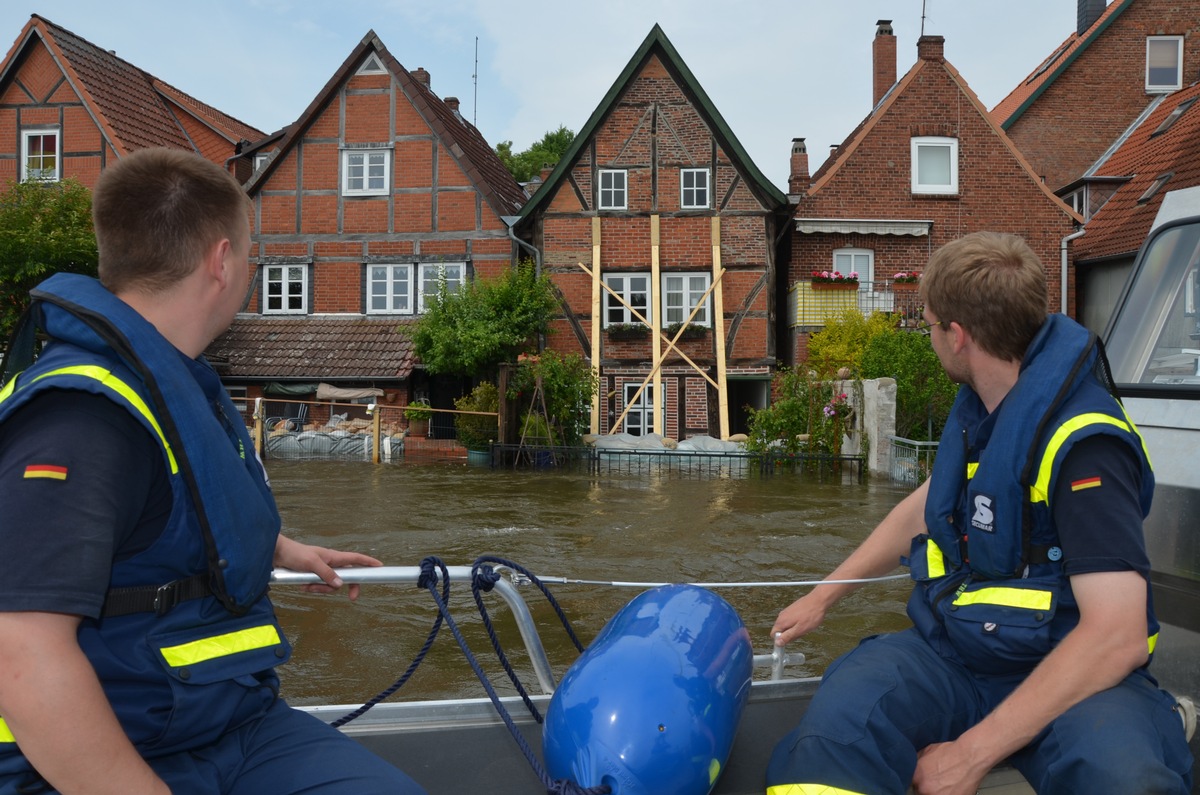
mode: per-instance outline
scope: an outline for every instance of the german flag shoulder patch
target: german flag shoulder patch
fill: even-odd
[[[35,478],[65,481],[68,476],[68,468],[64,466],[48,464],[32,464],[25,467],[24,474],[24,479],[33,479]]]
[[[1102,484],[1101,477],[1096,476],[1073,481],[1071,483],[1071,491],[1076,492],[1087,489],[1100,487]]]

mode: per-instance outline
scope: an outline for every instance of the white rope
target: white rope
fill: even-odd
[[[721,588],[764,587],[801,587],[840,584],[867,584],[909,578],[909,574],[896,574],[873,578],[828,580],[745,582],[724,582],[706,583],[700,582],[686,583],[694,586],[712,589]],[[659,582],[641,582],[574,579],[563,577],[550,577],[538,575],[539,580],[545,583],[565,584],[598,585],[621,587],[654,588],[677,583]]]

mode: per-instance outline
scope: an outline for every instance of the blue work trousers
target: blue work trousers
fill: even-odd
[[[347,795],[424,795],[424,790],[405,774],[330,726],[306,713],[288,707],[283,700],[277,700],[264,716],[228,733],[212,746],[146,760],[176,795]],[[0,795],[23,792],[54,793],[43,781],[39,788],[36,777],[25,777],[24,787],[17,781],[0,782]]]
[[[911,784],[919,750],[931,744],[953,740],[987,716],[1020,682],[1019,678],[1000,681],[975,676],[961,665],[940,656],[914,629],[868,639],[832,664],[799,725],[777,745],[767,770],[767,788],[786,785],[823,785],[849,793],[903,795]],[[1144,795],[1185,795],[1190,791],[1192,759],[1173,699],[1144,674],[1136,671],[1115,687],[1092,696],[1065,712],[1009,760],[1041,795],[1111,792],[1140,793]],[[816,787],[795,787],[796,792],[819,792]]]

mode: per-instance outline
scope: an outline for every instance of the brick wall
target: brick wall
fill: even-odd
[[[1125,9],[1023,113],[1010,127],[1007,133],[1054,190],[1075,180],[1104,153],[1154,97],[1145,93],[1146,41],[1147,36],[1184,35],[1183,86],[1191,84],[1200,74],[1200,19],[1194,4],[1168,0],[1138,0]]]
[[[310,260],[313,312],[363,312],[363,263],[371,259],[472,261],[476,276],[496,276],[512,263],[512,246],[504,223],[477,191],[467,173],[412,104],[398,83],[387,75],[350,76],[325,106],[316,110],[297,145],[280,155],[269,176],[254,189],[256,257],[299,256]],[[348,144],[391,147],[391,191],[387,196],[341,196],[341,149]],[[330,239],[352,240],[349,245],[330,245]]]

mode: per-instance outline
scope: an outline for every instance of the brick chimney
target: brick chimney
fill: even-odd
[[[788,182],[788,193],[793,194],[798,194],[804,191],[810,179],[808,156],[804,138],[793,138],[790,161],[790,174]]]
[[[428,88],[431,84],[430,74],[423,67],[419,67],[410,73],[416,80]]]
[[[920,60],[944,62],[944,36],[930,36],[921,36],[918,40],[918,57]]]
[[[459,112],[460,100],[456,97],[447,96],[443,100],[450,110],[457,114]]]
[[[1077,9],[1077,33],[1081,36],[1095,23],[1104,12],[1107,4],[1107,0],[1078,0]]]
[[[873,96],[872,107],[876,106],[896,81],[897,73],[897,41],[892,28],[891,20],[878,20],[876,34],[872,44],[873,64]]]

